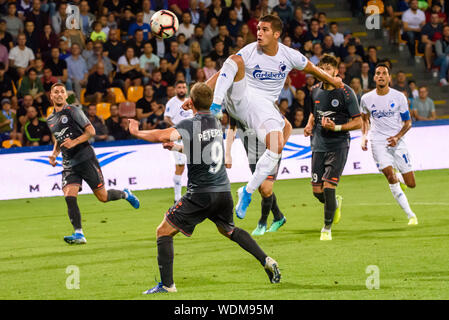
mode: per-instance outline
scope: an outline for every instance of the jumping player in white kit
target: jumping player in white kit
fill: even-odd
[[[166,109],[164,115],[164,121],[168,123],[172,127],[176,125],[181,121],[187,119],[192,118],[193,114],[192,110],[185,110],[181,107],[186,99],[187,89],[186,82],[182,80],[176,82],[175,87],[176,96],[172,97],[166,104]],[[172,153],[175,160],[175,173],[173,177],[174,187],[174,201],[177,202],[181,197],[182,186],[181,183],[182,175],[184,171],[187,160],[186,155],[177,151],[173,150]]]
[[[285,123],[275,103],[278,98],[287,76],[292,69],[298,69],[314,75],[318,79],[329,83],[338,88],[343,86],[341,78],[330,76],[312,63],[298,51],[279,43],[279,39],[282,32],[282,22],[277,16],[267,15],[260,18],[257,29],[257,41],[244,47],[235,55],[231,55],[225,62],[220,70],[206,82],[214,90],[214,99],[210,110],[215,114],[220,114],[223,104],[231,116],[247,127],[255,130],[260,141],[266,144],[267,149],[257,163],[255,171],[246,186],[239,189],[238,194],[239,199],[236,208],[237,217],[242,219],[245,217],[247,208],[250,203],[252,194],[268,176],[281,158],[281,153],[288,136],[284,137],[284,129]]]
[[[400,182],[411,188],[415,188],[416,184],[409,154],[405,143],[403,137],[411,127],[411,120],[407,100],[403,93],[389,87],[389,84],[391,80],[389,67],[384,64],[377,64],[375,71],[374,80],[377,88],[365,94],[361,97],[362,121],[362,149],[367,152],[367,145],[368,141],[367,136],[371,125],[371,133],[370,138],[373,157],[379,170],[384,174],[388,181],[392,194],[398,203],[407,215],[409,220],[408,225],[417,225],[418,221],[416,216],[411,209],[406,196],[401,187]],[[400,171],[395,174],[395,170]]]

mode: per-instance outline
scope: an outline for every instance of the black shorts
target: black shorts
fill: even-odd
[[[276,181],[278,173],[280,166],[281,159],[279,159],[279,160],[275,167],[272,171],[270,175],[267,176],[266,180],[272,181]],[[256,164],[249,164],[249,166],[252,174],[253,173],[254,173],[256,168]]]
[[[165,218],[170,225],[190,238],[196,226],[207,218],[213,222],[219,227],[225,230],[228,234],[232,233],[235,227],[233,220],[233,207],[234,205],[231,192],[218,192],[214,193],[187,193],[166,212]]]
[[[347,159],[349,148],[342,148],[337,151],[333,152],[312,152],[312,178],[311,182],[313,186],[321,186],[324,180],[325,181],[334,185],[338,185],[339,180],[345,166]]]
[[[62,188],[70,184],[76,184],[80,186],[79,192],[82,190],[82,180],[86,181],[86,182],[93,191],[100,189],[104,186],[104,179],[98,160],[94,157],[68,169],[64,169],[62,173]]]

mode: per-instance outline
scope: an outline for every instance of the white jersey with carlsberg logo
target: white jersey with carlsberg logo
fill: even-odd
[[[174,125],[176,125],[181,121],[193,117],[193,111],[191,110],[184,110],[181,105],[185,102],[181,100],[176,96],[174,96],[167,102],[166,107],[165,114],[163,115],[170,117]]]
[[[245,65],[245,76],[247,81],[247,85],[253,94],[260,95],[274,102],[278,100],[282,88],[289,72],[293,69],[303,70],[306,66],[308,61],[306,57],[302,55],[299,51],[292,49],[280,43],[278,45],[278,50],[275,56],[265,55],[259,47],[256,41],[242,48],[237,54],[242,57]]]
[[[404,127],[402,122],[410,119],[409,109],[407,99],[404,94],[397,90],[389,88],[389,92],[384,95],[378,95],[375,89],[365,94],[361,98],[361,104],[362,113],[366,114],[370,114],[370,120],[371,124],[370,137],[372,141],[382,142],[386,143],[386,139],[395,135]]]

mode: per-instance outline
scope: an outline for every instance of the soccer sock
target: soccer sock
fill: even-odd
[[[280,159],[281,155],[273,152],[267,149],[260,158],[257,162],[255,171],[248,182],[246,189],[247,192],[252,194],[262,183],[272,171],[275,167]]]
[[[398,183],[394,184],[389,184],[390,188],[391,191],[395,199],[406,214],[407,214],[408,218],[414,217],[415,215],[412,211],[409,205],[407,198],[405,194],[400,187],[399,181]]]
[[[400,172],[396,172],[396,175],[400,183],[405,184],[405,181],[401,173]]]
[[[266,226],[268,216],[272,207],[273,201],[273,193],[272,195],[266,198],[262,197],[261,204],[261,217],[258,223],[261,224],[265,224]]]
[[[182,188],[181,182],[182,176],[183,175],[174,175],[173,177],[174,187],[175,201],[177,201],[181,198]]]
[[[125,192],[120,190],[111,189],[107,191],[107,202],[112,201],[123,199],[127,198]]]
[[[265,264],[265,260],[267,256],[252,237],[244,230],[236,227],[231,235],[231,240],[237,243],[245,250],[251,254],[264,266]]]
[[[216,85],[214,90],[214,94],[213,103],[221,105],[226,94],[228,90],[232,85],[234,81],[235,76],[238,70],[238,66],[232,58],[228,58],[224,63],[220,70],[220,74],[217,79]]]
[[[337,207],[337,203],[335,193],[336,195],[336,190],[332,188],[324,188],[324,197],[325,201],[324,206],[324,213],[325,217],[324,221],[326,229],[330,229],[331,228],[335,213]]]
[[[171,287],[174,282],[173,279],[173,265],[174,255],[173,238],[170,236],[162,236],[157,239],[157,244],[158,254],[157,258],[161,279],[162,284],[167,287]]]
[[[67,204],[68,210],[68,215],[71,222],[75,230],[80,229],[82,228],[81,221],[81,215],[77,202],[77,198],[73,196],[66,196],[65,199]]]
[[[315,193],[315,191],[313,194],[320,202],[324,204],[325,202],[325,200],[323,192],[319,193]]]
[[[272,194],[273,200],[273,201],[271,209],[272,212],[274,217],[274,221],[278,221],[285,217],[284,216],[280,210],[277,203],[277,199],[274,193]]]

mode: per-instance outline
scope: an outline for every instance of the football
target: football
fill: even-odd
[[[178,29],[179,23],[178,19],[174,13],[170,11],[166,10],[160,10],[155,13],[151,18],[150,23],[151,29],[153,34],[157,37],[165,39],[174,36]]]

